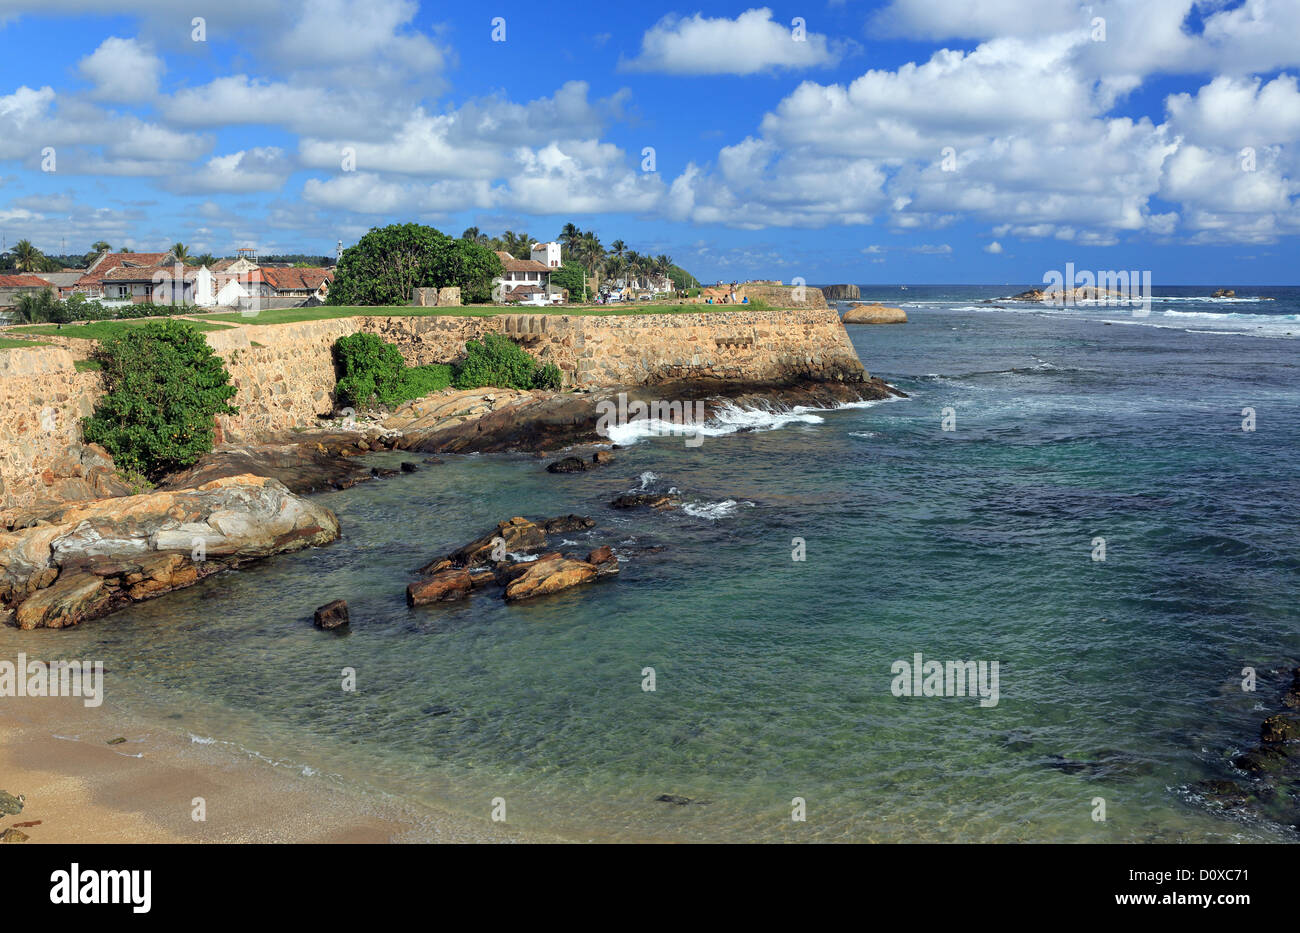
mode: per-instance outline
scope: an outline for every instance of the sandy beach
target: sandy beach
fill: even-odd
[[[7,698],[0,702],[0,790],[26,797],[22,814],[0,818],[0,830],[18,825],[32,843],[270,843],[507,842],[552,841],[465,817],[404,804],[391,805],[348,793],[218,745],[205,745],[101,707],[87,710],[77,698]],[[195,798],[203,798],[207,819],[194,820]],[[118,736],[127,741],[109,745]]]

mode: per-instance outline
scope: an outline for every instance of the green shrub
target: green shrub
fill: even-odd
[[[537,361],[514,342],[500,334],[486,334],[482,341],[471,340],[466,343],[466,357],[457,367],[453,382],[457,389],[469,389],[483,387],[496,387],[522,389],[534,388],[534,372],[537,367]]]
[[[213,447],[216,414],[237,415],[239,410],[227,404],[237,393],[221,360],[196,328],[178,320],[151,322],[103,341],[92,356],[101,365],[106,393],[82,424],[85,441],[103,444],[121,470],[154,478],[189,466]]]
[[[395,406],[414,398],[418,398],[447,387],[452,379],[451,367],[442,363],[408,368],[397,347],[372,334],[359,333],[340,338],[335,342],[334,353],[339,375],[335,395],[342,402],[355,408],[365,407],[376,402],[389,406]]]
[[[409,368],[406,372],[406,379],[403,392],[407,399],[421,398],[446,388],[452,383],[452,366],[445,364],[429,364]]]
[[[533,388],[543,389],[558,390],[562,387],[563,379],[561,371],[555,363],[547,363],[535,369],[533,381]]]

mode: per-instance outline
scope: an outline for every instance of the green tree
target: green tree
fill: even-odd
[[[216,414],[236,415],[239,411],[228,403],[237,393],[222,362],[197,329],[184,321],[151,321],[104,340],[92,355],[100,363],[106,392],[90,416],[82,420],[84,439],[105,446],[119,467],[155,479],[164,474],[190,466],[212,448]]]
[[[182,242],[179,241],[172,245],[170,251],[177,262],[184,264],[190,259],[190,253],[188,247]]]
[[[454,240],[432,227],[409,223],[372,229],[353,246],[345,250],[337,265],[327,301],[334,305],[406,305],[416,287],[460,287],[465,301],[486,301],[490,296],[492,279],[504,273],[499,259],[488,247],[466,240]]]
[[[57,309],[58,303],[55,298],[52,289],[46,288],[38,292],[24,292],[16,297],[14,303],[15,310],[20,320],[26,323],[40,323],[54,321],[57,316]]]
[[[42,253],[27,238],[17,242],[13,248],[12,255],[15,270],[20,273],[26,273],[35,271],[41,266]]]
[[[587,275],[581,264],[571,260],[565,262],[551,274],[551,284],[568,290],[570,300],[585,300]]]
[[[91,251],[92,256],[111,251],[111,244],[107,241],[100,240],[92,244]]]

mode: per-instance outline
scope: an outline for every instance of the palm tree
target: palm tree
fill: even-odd
[[[622,239],[618,239],[613,241],[610,247],[610,252],[621,259],[627,251],[627,244]]]
[[[557,239],[568,253],[570,254],[570,258],[577,259],[576,252],[577,246],[583,235],[577,226],[572,223],[566,223],[563,228]]]
[[[629,279],[629,286],[636,288],[640,287],[640,277],[642,273],[644,261],[642,255],[633,250],[628,250],[625,257],[627,264]]]
[[[216,258],[210,253],[206,253],[206,252],[194,259],[194,264],[201,267],[210,267],[216,262]]]
[[[15,271],[22,273],[35,271],[41,264],[42,254],[29,240],[24,239],[17,242],[12,251]]]
[[[461,239],[474,242],[478,242],[481,234],[479,228],[476,226],[472,226],[462,232]]]
[[[38,292],[26,292],[20,295],[15,299],[14,306],[19,318],[26,323],[39,323],[50,320],[57,304],[52,289],[46,288]]]
[[[517,234],[507,229],[502,236],[503,245],[506,252],[519,259],[527,259],[531,257],[531,247],[534,240],[526,233]]]
[[[172,245],[170,251],[177,262],[184,263],[190,258],[189,248],[182,242],[179,241]]]
[[[599,291],[600,272],[603,260],[605,256],[605,251],[596,234],[591,231],[584,231],[580,236],[578,247],[580,256],[579,261],[583,263],[588,272],[595,277],[597,291]]]
[[[107,241],[100,240],[92,244],[91,250],[92,254],[98,255],[98,254],[111,251],[111,244]]]

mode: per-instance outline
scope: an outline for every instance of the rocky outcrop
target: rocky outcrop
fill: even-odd
[[[599,450],[594,452],[590,458],[575,456],[568,456],[547,465],[547,472],[554,473],[576,473],[589,471],[598,467],[612,462],[614,458],[611,452],[604,450]]]
[[[550,536],[594,528],[594,520],[583,516],[567,515],[534,522],[522,517],[515,517],[497,524],[495,528],[447,556],[431,562],[418,571],[420,578],[407,586],[407,601],[412,607],[467,599],[474,590],[490,585],[500,586],[505,600],[515,601],[547,595],[619,573],[619,561],[610,546],[596,547],[583,558],[548,550]]]
[[[1236,297],[1235,290],[1220,288],[1212,293],[1211,297],[1216,299],[1223,298],[1231,298]]]
[[[29,524],[0,535],[0,606],[13,609],[15,624],[24,629],[64,627],[111,613],[123,606],[190,585],[211,574],[248,561],[330,542],[339,535],[338,521],[329,509],[296,496],[275,479],[245,475],[218,479],[195,488],[105,499],[56,508],[30,518]]]
[[[664,511],[676,509],[681,505],[681,501],[678,497],[666,494],[642,493],[630,493],[619,496],[610,503],[612,508],[625,509],[647,508],[658,511]]]
[[[347,488],[372,477],[371,472],[360,464],[347,460],[378,450],[390,449],[396,441],[396,436],[377,427],[369,430],[325,431],[286,436],[277,434],[263,444],[224,444],[204,456],[190,469],[166,477],[159,485],[165,489],[189,489],[230,476],[253,475],[278,480],[295,494],[305,494],[331,489]]]
[[[1071,303],[1079,301],[1091,301],[1107,299],[1127,300],[1131,296],[1125,292],[1091,286],[1081,286],[1076,288],[1043,290],[1039,288],[1034,288],[1013,296],[1008,300],[1032,302],[1061,303]]]
[[[872,305],[862,304],[856,304],[847,309],[842,319],[845,324],[884,324],[907,323],[907,314],[902,308],[887,307],[877,303]]]
[[[853,284],[838,284],[820,287],[822,292],[827,301],[842,301],[847,300],[856,301],[860,299],[860,292],[858,286]]]
[[[675,382],[656,386],[615,387],[589,393],[512,392],[502,397],[503,390],[492,390],[499,397],[491,401],[460,398],[458,394],[432,396],[413,406],[404,406],[383,424],[385,428],[402,434],[395,446],[429,453],[454,453],[555,450],[579,444],[609,442],[598,431],[602,402],[616,405],[621,394],[629,406],[638,401],[655,402],[666,400],[704,403],[706,419],[725,406],[833,408],[841,404],[904,395],[878,378],[856,383],[810,381],[781,384]],[[485,390],[474,390],[480,397]]]

